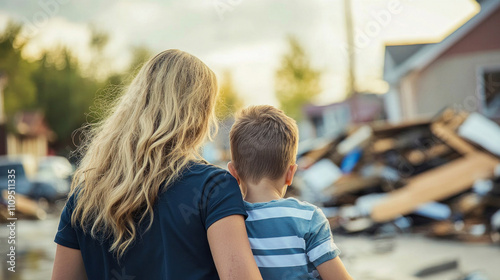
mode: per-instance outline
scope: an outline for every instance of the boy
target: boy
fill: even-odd
[[[314,205],[291,198],[283,198],[287,188],[292,182],[297,166],[295,162],[298,143],[298,129],[295,121],[273,106],[253,106],[241,111],[230,131],[230,139],[232,160],[228,165],[229,171],[237,180],[242,190],[248,215],[246,223],[250,243],[255,259],[264,279],[332,279],[339,280],[352,279],[338,256],[341,252],[334,243],[328,221],[320,209]]]

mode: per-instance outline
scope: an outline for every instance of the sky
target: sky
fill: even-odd
[[[312,66],[322,71],[322,92],[313,103],[321,105],[342,100],[345,96],[347,66],[344,0],[137,0],[89,0],[85,1],[67,0],[1,0],[0,5],[0,31],[12,19],[25,24],[24,34],[31,39],[24,53],[26,57],[37,57],[44,49],[62,45],[67,46],[84,62],[90,58],[88,47],[91,25],[110,34],[110,41],[105,51],[107,69],[99,69],[105,72],[122,70],[130,60],[130,47],[135,46],[146,46],[156,53],[166,49],[175,48],[189,52],[200,58],[220,76],[226,70],[231,71],[237,92],[247,105],[260,104],[278,105],[274,93],[274,74],[280,64],[280,58],[287,50],[287,36],[292,35],[298,38],[311,58]],[[351,0],[355,34],[357,90],[384,93],[388,88],[382,77],[385,44],[401,44],[438,42],[479,12],[479,5],[473,0]]]

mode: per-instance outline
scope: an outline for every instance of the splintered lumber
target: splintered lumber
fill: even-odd
[[[411,178],[406,186],[390,193],[387,197],[374,207],[371,215],[374,220],[378,222],[390,221],[399,216],[408,214],[412,212],[422,204],[432,201],[438,201],[447,198],[470,188],[476,179],[481,179],[488,178],[493,176],[495,167],[500,163],[499,160],[487,154],[480,152],[475,152],[453,161],[448,164],[441,166]]]
[[[465,155],[476,152],[477,149],[467,142],[461,138],[451,129],[440,123],[433,123],[431,127],[432,132],[443,141],[445,142],[451,147],[461,154]]]
[[[406,157],[409,162],[414,165],[418,165],[423,163],[427,160],[440,156],[441,156],[450,152],[450,148],[446,145],[442,144],[437,144],[425,150],[416,149],[409,152]]]
[[[469,113],[464,111],[457,111],[453,109],[449,108],[448,107],[436,120],[435,118],[434,123],[439,122],[445,124],[446,124],[446,126],[452,130],[456,130],[467,118],[469,115]]]
[[[40,219],[42,220],[46,218],[46,213],[43,209],[39,207],[38,203],[21,194],[16,194],[15,196],[16,200],[15,209],[16,215],[19,214],[31,218]],[[4,190],[2,193],[4,199],[7,199],[8,195],[7,196],[7,191]]]
[[[317,162],[325,156],[332,150],[334,146],[334,142],[330,142],[317,149],[313,150],[309,152],[303,156],[298,160],[299,169],[306,169],[312,166],[313,164]]]
[[[362,177],[355,175],[345,175],[338,180],[331,186],[325,189],[322,193],[328,196],[339,196],[348,193],[353,193],[359,191],[382,184],[382,179],[377,177]]]
[[[482,197],[476,193],[467,193],[458,198],[455,206],[457,211],[463,215],[464,215],[468,214],[481,207],[485,205],[484,201]]]
[[[430,120],[426,119],[421,119],[423,120],[408,121],[397,124],[388,124],[390,123],[379,124],[377,123],[372,125],[372,129],[375,136],[380,137],[391,137],[396,135],[400,133],[405,130],[415,129],[415,128],[428,126],[430,124]]]
[[[396,140],[392,138],[385,138],[377,140],[372,144],[372,150],[370,150],[374,153],[383,153],[388,151],[392,149],[396,146]]]
[[[364,125],[356,130],[355,132],[348,136],[348,137],[338,144],[337,149],[338,153],[342,155],[346,155],[347,154],[351,151],[365,143],[369,140],[372,135],[373,132],[370,126],[366,125]]]

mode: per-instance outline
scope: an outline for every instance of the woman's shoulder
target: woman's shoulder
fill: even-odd
[[[207,176],[208,177],[223,176],[227,176],[227,175],[231,176],[229,172],[221,167],[217,166],[205,161],[194,161],[189,165],[188,165],[184,173],[190,174],[203,175]]]
[[[205,161],[196,161],[198,162],[193,162],[187,166],[180,176],[179,181],[178,179],[177,184],[195,186],[202,189],[209,188],[216,186],[238,186],[236,179],[226,170],[218,166],[209,163]]]

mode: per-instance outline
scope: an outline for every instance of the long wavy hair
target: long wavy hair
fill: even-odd
[[[82,157],[74,176],[69,196],[76,195],[76,201],[71,219],[72,225],[78,225],[93,237],[109,238],[112,242],[109,250],[120,258],[137,237],[139,224],[149,219],[148,230],[153,222],[153,206],[160,192],[166,189],[176,179],[191,160],[201,159],[199,149],[202,143],[217,127],[214,111],[218,89],[216,77],[212,70],[196,57],[179,50],[167,50],[160,53],[145,63],[136,76],[111,107],[107,117],[100,122],[92,125],[88,125],[85,131],[83,144],[78,147],[77,151]]]

